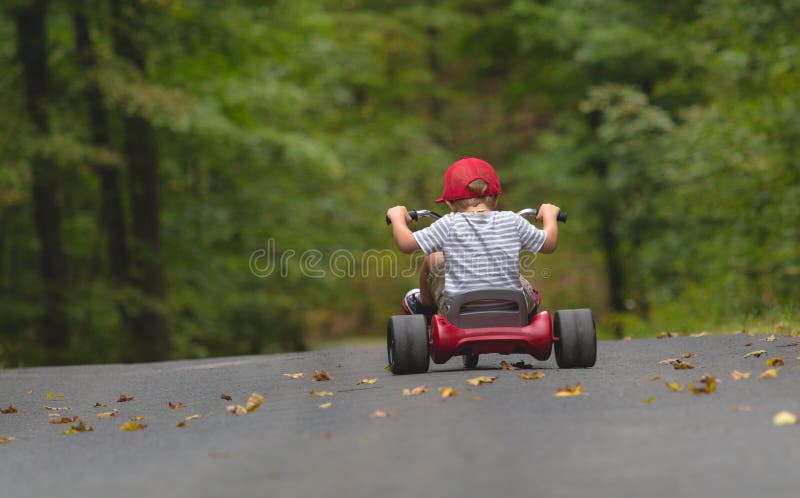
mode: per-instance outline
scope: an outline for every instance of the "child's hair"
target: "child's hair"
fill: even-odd
[[[496,207],[498,199],[498,194],[493,195],[472,197],[473,198],[458,199],[451,202],[452,205],[456,212],[464,211],[470,207],[476,206],[480,204],[485,204],[489,206],[493,209]],[[487,182],[481,179],[476,179],[469,183],[467,187],[469,191],[477,194],[481,194],[487,190],[488,186]]]

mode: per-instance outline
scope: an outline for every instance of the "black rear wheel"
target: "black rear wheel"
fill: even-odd
[[[429,367],[429,357],[427,325],[423,315],[399,315],[390,317],[387,326],[387,346],[388,360],[392,373],[397,374],[426,373]]]
[[[556,339],[554,346],[557,364],[561,368],[586,368],[594,366],[596,359],[596,331],[592,313],[590,309],[577,309],[573,310],[557,310],[554,315],[553,332]]]

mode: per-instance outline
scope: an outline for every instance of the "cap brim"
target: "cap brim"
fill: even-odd
[[[444,198],[442,197],[441,197],[434,201],[437,203],[439,203],[446,202]]]

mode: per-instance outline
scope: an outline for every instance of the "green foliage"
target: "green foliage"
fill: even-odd
[[[166,312],[175,358],[299,349],[342,336],[378,336],[402,293],[416,277],[367,276],[310,278],[302,273],[299,257],[307,250],[319,251],[326,266],[339,249],[359,255],[393,246],[381,219],[388,206],[433,207],[444,169],[459,156],[478,155],[497,165],[504,187],[503,207],[510,210],[552,201],[571,213],[557,254],[537,259],[534,279],[549,307],[593,307],[605,333],[646,335],[668,329],[730,327],[738,320],[797,321],[800,227],[800,42],[796,36],[800,5],[797,1],[714,0],[688,1],[573,0],[484,2],[473,0],[430,2],[292,0],[215,2],[196,0],[146,2],[145,28],[134,38],[149,50],[144,74],[114,55],[107,2],[52,3],[47,14],[51,135],[39,136],[27,119],[13,21],[0,17],[1,97],[0,174],[0,366],[48,362],[36,338],[43,289],[37,269],[40,247],[32,221],[30,160],[34,155],[54,160],[70,286],[67,293],[71,340],[61,357],[73,362],[128,361],[131,348],[120,314],[154,304]],[[122,120],[135,114],[155,126],[160,167],[162,254],[168,289],[166,302],[152,303],[133,287],[116,282],[110,273],[96,167],[124,169]],[[109,147],[92,145],[84,90],[94,81],[101,91],[110,140]],[[86,72],[74,51],[73,8],[89,16],[98,65]],[[274,240],[277,257],[291,255],[285,275],[253,276],[249,256]],[[126,217],[130,220],[129,187],[124,175]],[[621,274],[619,288],[609,288],[612,271]],[[27,2],[17,0],[3,8],[7,13]],[[625,306],[613,306],[615,292]]]

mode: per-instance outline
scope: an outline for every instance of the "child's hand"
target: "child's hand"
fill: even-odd
[[[536,218],[539,221],[552,220],[553,224],[557,221],[557,217],[560,212],[560,208],[552,204],[543,204],[538,208],[538,212]]]
[[[405,206],[396,206],[387,210],[386,216],[391,220],[392,224],[399,224],[401,220],[404,222],[402,225],[407,226],[412,220]]]

